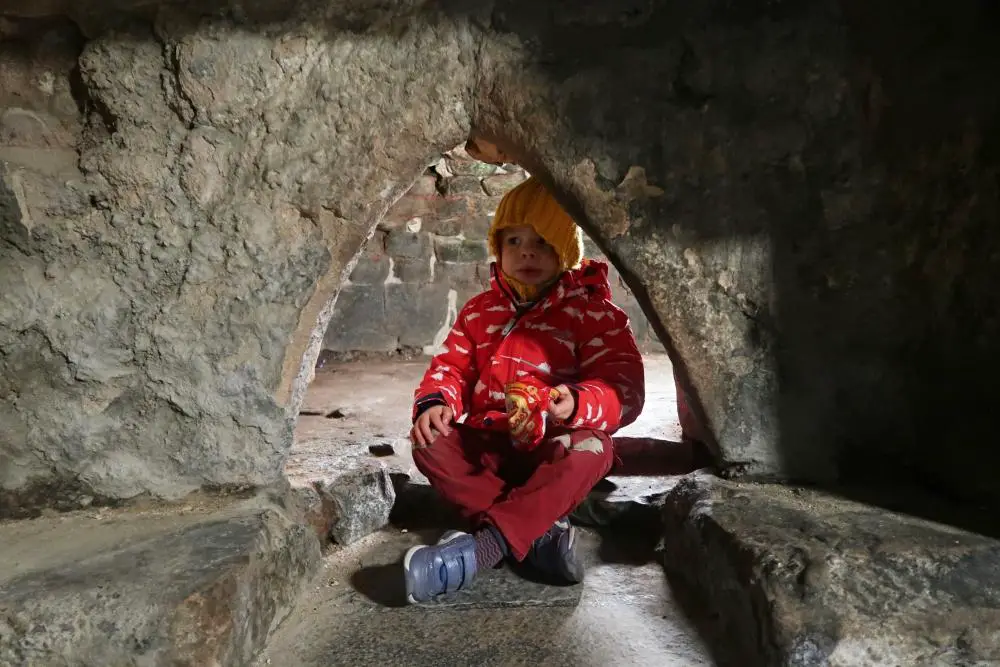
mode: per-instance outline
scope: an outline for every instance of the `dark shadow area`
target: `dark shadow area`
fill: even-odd
[[[637,519],[615,523],[599,531],[601,542],[599,553],[602,562],[634,566],[642,565],[656,560],[656,548],[663,532],[658,513],[644,517],[641,521]]]
[[[402,560],[396,563],[361,567],[351,575],[351,586],[369,600],[383,607],[398,608],[407,606],[405,586],[402,573]]]
[[[762,654],[750,651],[740,651],[731,640],[724,618],[724,612],[707,605],[704,592],[683,578],[666,569],[666,577],[673,599],[708,648],[717,667],[768,667]]]
[[[714,458],[705,444],[687,439],[678,442],[651,438],[614,437],[616,460],[609,476],[662,476],[683,475],[704,468],[711,468],[714,464]]]

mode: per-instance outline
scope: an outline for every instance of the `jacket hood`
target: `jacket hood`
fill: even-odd
[[[554,285],[547,290],[543,299],[547,298],[562,288],[564,295],[577,288],[583,288],[593,297],[606,300],[611,300],[612,295],[610,282],[608,277],[609,269],[607,262],[590,259],[583,259],[579,268],[566,271],[559,277]],[[508,284],[495,261],[490,264],[491,284],[491,289],[502,294],[516,303],[515,291]]]

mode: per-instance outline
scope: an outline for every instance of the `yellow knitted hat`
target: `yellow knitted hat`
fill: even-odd
[[[582,231],[549,192],[542,183],[533,177],[529,177],[504,195],[495,213],[488,235],[489,246],[493,256],[499,260],[500,256],[499,232],[507,227],[529,226],[555,249],[560,261],[562,271],[578,268],[583,257],[583,240]]]

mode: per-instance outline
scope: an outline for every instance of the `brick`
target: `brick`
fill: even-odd
[[[394,274],[401,282],[408,283],[425,283],[431,279],[431,271],[429,258],[412,259],[400,257],[394,261]]]
[[[497,166],[479,161],[466,156],[467,154],[462,155],[446,155],[445,160],[450,172],[456,176],[474,176],[478,179],[495,173]]]
[[[418,217],[423,220],[434,217],[437,209],[439,196],[435,194],[423,195],[416,195],[408,193],[399,198],[395,204],[393,204],[379,223],[379,228],[389,231],[401,228],[413,218]]]
[[[421,229],[437,236],[453,236],[457,235],[463,231],[465,226],[465,219],[457,217],[433,220]]]
[[[486,243],[480,240],[474,240],[450,238],[437,238],[434,242],[434,251],[439,262],[478,262],[484,260],[490,255]]]
[[[452,196],[468,194],[482,195],[484,193],[482,184],[479,176],[463,175],[457,175],[442,181],[442,191],[445,196]]]
[[[385,311],[385,292],[383,286],[349,285],[342,289],[337,301],[334,313],[325,335],[323,348],[337,352],[352,351],[371,351],[383,352],[394,351],[398,346],[397,336],[390,332]]]
[[[435,264],[434,277],[434,283],[444,283],[453,287],[460,286],[464,286],[482,288],[482,282],[479,276],[478,268],[478,264],[471,262],[438,262]]]
[[[502,197],[496,197],[482,196],[474,199],[475,214],[487,217],[491,217],[495,212],[498,207]]]
[[[429,258],[432,251],[431,241],[428,233],[422,231],[416,233],[398,229],[388,233],[386,244],[386,251],[394,258]]]
[[[386,285],[386,307],[390,332],[398,337],[401,346],[423,347],[432,343],[435,335],[444,325],[448,311],[448,285],[434,283],[423,285],[408,283]]]
[[[450,195],[440,197],[435,203],[435,214],[437,218],[444,219],[453,218],[464,219],[475,215],[478,210],[480,197],[475,195]]]
[[[477,215],[466,220],[464,225],[460,230],[466,238],[471,240],[476,239],[483,240],[487,239],[488,232],[492,222],[492,218],[485,215]]]

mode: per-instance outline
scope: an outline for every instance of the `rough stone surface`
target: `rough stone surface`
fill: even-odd
[[[131,510],[89,510],[38,519],[0,523],[0,657],[0,664],[16,667],[39,665],[105,666],[178,665],[249,665],[280,622],[289,614],[306,581],[313,576],[320,562],[320,547],[307,528],[289,520],[283,512],[263,499],[235,500],[205,498],[180,506]]]
[[[387,525],[396,496],[388,468],[378,462],[364,462],[355,467],[345,469],[334,478],[316,482],[316,488],[330,512],[330,537],[336,542],[343,545],[349,544]]]
[[[54,0],[4,3],[0,67],[0,161],[0,484],[5,514],[29,503],[180,495],[203,485],[266,484],[279,477],[300,403],[343,281],[381,216],[432,164],[438,177],[459,179],[446,192],[472,191],[482,173],[453,173],[442,153],[476,133],[553,187],[648,308],[654,329],[668,345],[729,472],[831,483],[886,471],[962,497],[997,505],[994,407],[1000,399],[1000,293],[997,289],[998,123],[1000,52],[995,5],[967,0],[907,3],[822,0],[810,3],[628,3],[587,0],[553,13],[545,3],[504,0],[488,3],[254,2],[238,6]]]
[[[664,527],[663,559],[668,571],[700,590],[709,609],[715,610],[713,645],[720,647],[722,664],[817,667],[913,665],[967,666],[996,664],[1000,659],[1000,588],[996,574],[1000,555],[1000,541],[905,515],[895,514],[811,490],[725,481],[706,475],[685,476],[667,495],[663,509]]]

